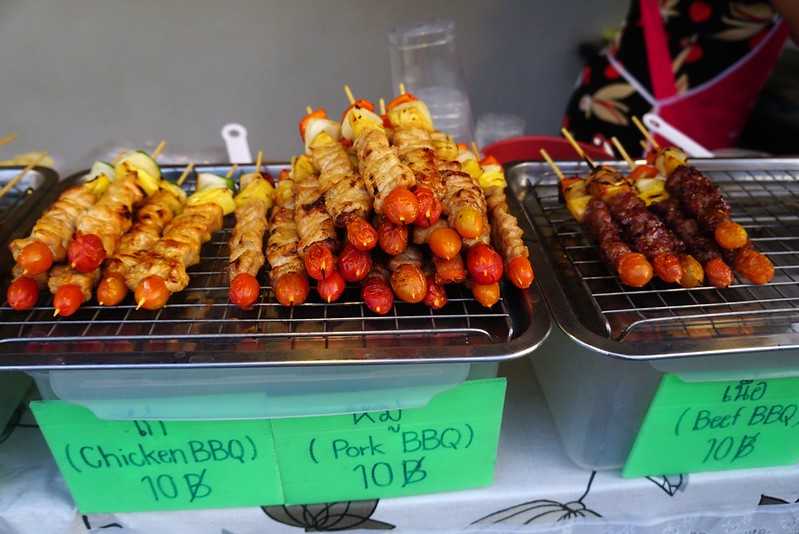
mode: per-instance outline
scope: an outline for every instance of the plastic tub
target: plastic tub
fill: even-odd
[[[495,377],[498,369],[495,363],[480,364],[457,363],[449,364],[302,367],[238,369],[134,369],[42,371],[31,372],[44,400],[58,399],[85,406],[101,419],[119,420],[142,419],[177,420],[249,419],[325,415],[423,407],[436,395],[469,379]]]
[[[799,350],[754,352],[743,355],[719,355],[651,361],[633,361],[613,358],[589,349],[573,341],[559,328],[554,328],[545,344],[532,360],[534,367],[566,452],[572,461],[583,468],[601,470],[621,468],[625,462],[653,397],[664,373],[674,373],[686,382],[725,381],[765,378],[799,377]]]

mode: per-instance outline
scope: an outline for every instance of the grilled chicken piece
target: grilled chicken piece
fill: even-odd
[[[230,255],[229,274],[231,281],[240,273],[245,273],[256,276],[264,264],[265,260],[263,249],[263,240],[268,227],[267,220],[268,202],[257,199],[249,199],[235,210],[236,224],[229,242]]]
[[[363,132],[355,141],[354,147],[358,160],[360,173],[364,180],[367,189],[374,200],[374,209],[379,214],[383,214],[383,205],[388,195],[397,187],[412,188],[416,183],[414,172],[406,165],[401,162],[398,156],[390,146],[386,133],[380,129],[371,128]]]

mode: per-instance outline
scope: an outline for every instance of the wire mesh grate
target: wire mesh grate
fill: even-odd
[[[234,223],[234,216],[227,216],[223,230],[215,234],[202,250],[200,263],[189,269],[190,285],[182,292],[174,295],[163,309],[156,311],[136,310],[130,295],[120,306],[100,307],[92,299],[70,318],[53,318],[52,297],[44,291],[38,306],[27,312],[14,312],[4,298],[0,310],[0,352],[36,351],[127,353],[143,351],[180,352],[225,350],[240,353],[262,354],[270,349],[293,350],[300,354],[307,349],[328,351],[345,360],[347,348],[418,347],[501,344],[509,342],[515,335],[507,293],[514,288],[503,287],[503,298],[491,309],[484,309],[463,286],[447,286],[449,302],[443,309],[433,311],[422,304],[395,303],[394,311],[385,316],[377,316],[367,309],[360,297],[360,285],[349,284],[340,300],[333,303],[322,302],[313,287],[307,303],[293,308],[282,307],[275,299],[266,267],[258,277],[262,284],[259,299],[250,310],[241,310],[228,302],[228,237]],[[186,186],[190,191],[192,187],[190,179]]]
[[[653,333],[661,337],[701,338],[733,336],[746,336],[777,332],[799,333],[799,170],[705,170],[728,198],[732,206],[733,219],[746,228],[755,247],[769,257],[776,267],[773,282],[763,285],[754,285],[737,276],[730,287],[722,289],[706,286],[689,289],[654,281],[644,288],[636,289],[624,286],[602,261],[594,242],[573,219],[559,198],[557,180],[552,171],[541,169],[536,175],[533,190],[539,216],[535,217],[543,234],[549,238],[551,247],[559,253],[558,261],[569,271],[562,279],[571,284],[572,295],[580,294],[589,300],[591,309],[598,319],[593,326],[598,333],[618,341],[652,340]]]

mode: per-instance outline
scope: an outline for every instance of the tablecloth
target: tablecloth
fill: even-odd
[[[508,389],[494,485],[480,489],[414,497],[303,506],[284,506],[180,512],[106,514],[82,516],[77,510],[30,412],[23,405],[0,437],[0,534],[103,532],[193,534],[295,533],[300,531],[377,530],[456,532],[454,531],[609,533],[707,534],[716,533],[765,534],[799,534],[799,467],[777,468],[626,480],[616,471],[591,472],[573,465],[564,453],[528,360],[517,360],[503,365],[500,373],[508,377]]]

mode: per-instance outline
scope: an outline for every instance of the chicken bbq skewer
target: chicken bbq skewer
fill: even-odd
[[[95,164],[89,175],[89,181],[72,187],[63,192],[35,223],[28,237],[13,240],[9,246],[15,264],[12,270],[13,280],[7,290],[7,299],[10,306],[19,311],[32,308],[38,300],[40,288],[46,286],[49,271],[54,263],[63,262],[66,258],[68,245],[72,237],[77,221],[83,213],[93,206],[108,187],[113,176],[113,168],[107,164]]]
[[[188,197],[181,187],[195,166],[191,162],[184,170],[174,184],[162,178],[158,191],[149,196],[135,214],[135,222],[129,231],[122,237],[115,253],[105,261],[104,273],[97,287],[96,296],[100,306],[114,306],[123,301],[129,289],[125,282],[128,265],[137,261],[137,256],[152,248],[159,240],[164,229],[182,209]]]

